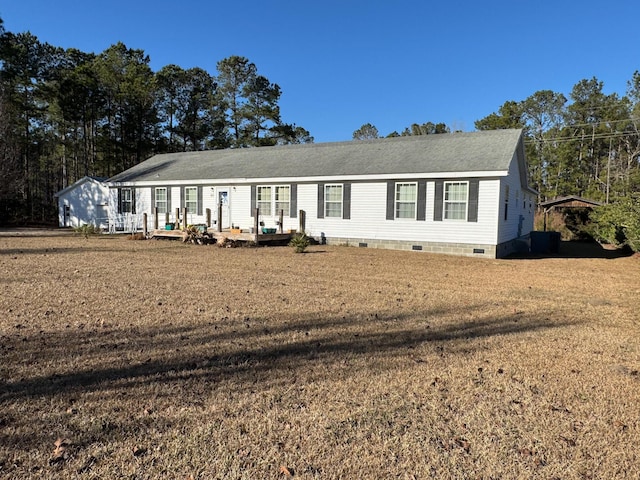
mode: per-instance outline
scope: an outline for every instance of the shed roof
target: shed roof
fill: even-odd
[[[83,184],[87,182],[93,182],[102,184],[108,179],[104,177],[92,176],[84,176],[72,184],[54,194],[54,198],[57,198],[61,196]]]
[[[164,154],[157,155],[111,178],[110,182],[120,183],[154,181],[177,181],[221,179],[301,178],[310,177],[338,177],[371,175],[417,174],[455,172],[494,172],[498,175],[506,173],[513,158],[522,133],[519,129],[502,130],[389,138],[371,140],[222,150]]]
[[[540,206],[544,208],[559,207],[565,207],[569,208],[580,207],[588,207],[599,206],[603,203],[596,201],[592,200],[583,198],[578,196],[565,196],[563,197],[559,197],[555,199],[540,203]]]

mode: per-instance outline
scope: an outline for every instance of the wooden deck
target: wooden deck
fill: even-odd
[[[233,233],[229,230],[224,230],[220,232],[210,229],[205,233],[218,242],[226,240],[230,240],[240,242],[254,242],[258,244],[270,244],[287,243],[293,235],[292,233],[283,233],[267,234],[259,233],[258,235],[248,232]],[[180,230],[151,230],[151,238],[179,239],[184,240],[186,235],[184,231]]]
[[[185,239],[185,232],[181,230],[151,230],[150,238],[162,238]]]

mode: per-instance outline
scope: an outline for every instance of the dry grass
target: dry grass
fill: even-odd
[[[640,431],[640,326],[639,321],[640,261],[638,257],[569,258],[483,260],[394,251],[316,246],[307,254],[296,255],[291,248],[227,249],[159,241],[133,242],[111,237],[45,237],[41,238],[0,238],[0,355],[0,476],[4,478],[161,478],[173,479],[378,478],[638,478]]]

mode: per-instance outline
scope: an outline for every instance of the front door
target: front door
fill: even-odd
[[[230,227],[229,197],[229,188],[217,188],[218,202],[218,207],[222,206],[221,217],[221,228],[226,229]]]

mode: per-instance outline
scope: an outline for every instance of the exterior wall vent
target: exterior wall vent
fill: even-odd
[[[364,242],[360,242],[358,245],[359,247],[363,247],[363,248],[368,246],[368,244]]]
[[[413,245],[412,248],[412,250],[417,251],[422,251],[422,249],[423,249],[421,245]]]
[[[485,249],[475,248],[473,250],[474,255],[475,254],[483,254],[485,253]]]

